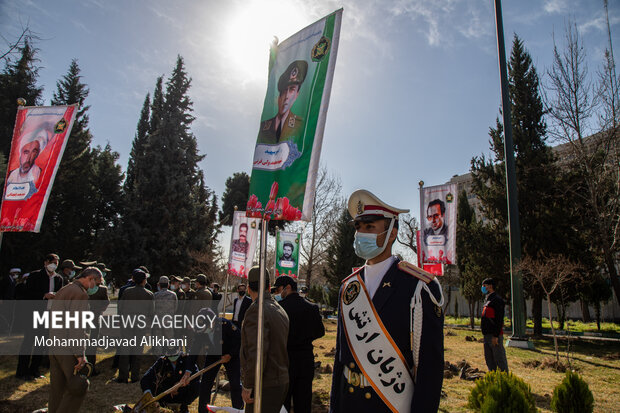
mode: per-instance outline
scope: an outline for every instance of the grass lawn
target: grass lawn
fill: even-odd
[[[571,364],[587,381],[594,396],[596,412],[620,412],[620,343],[571,339]],[[553,388],[560,383],[564,375],[549,368],[541,368],[544,362],[554,357],[553,340],[535,340],[536,351],[507,348],[507,354],[510,370],[530,384],[537,402],[537,407],[543,412],[548,412]],[[24,382],[13,378],[17,362],[17,356],[0,356],[0,412],[23,413],[46,406],[49,390],[49,373],[42,379],[32,382]],[[124,403],[135,403],[142,395],[138,384],[117,384],[110,381],[116,372],[111,370],[112,353],[98,357],[98,368],[102,374],[91,379],[91,386],[81,411],[94,413],[111,412],[113,405]],[[480,332],[461,329],[445,329],[450,332],[445,338],[445,359],[453,364],[465,359],[472,367],[485,371],[482,342],[467,341],[466,336],[482,339]],[[440,412],[465,412],[468,394],[475,383],[454,377],[444,380],[443,390],[447,396],[441,400]],[[326,355],[335,347],[336,323],[330,320],[325,322],[327,335],[315,342],[315,351],[322,366],[333,365],[333,356]],[[331,385],[331,374],[320,374],[313,383],[313,390],[316,403],[313,411],[326,413]],[[228,393],[219,393],[215,405],[231,406]],[[562,361],[566,362],[566,341],[560,343]],[[197,400],[191,407],[191,412],[197,412]]]
[[[563,331],[569,331],[573,333],[582,333],[586,332],[591,333],[601,333],[605,336],[605,333],[620,334],[620,324],[605,322],[601,322],[601,328],[599,332],[596,322],[585,323],[579,320],[566,320]],[[447,316],[445,319],[445,325],[457,325],[468,326],[470,325],[470,321],[469,317],[461,317]],[[551,329],[550,321],[546,318],[542,318],[542,329]],[[527,319],[526,324],[526,328],[533,328],[533,319]],[[480,317],[474,317],[474,324],[476,327],[480,327]],[[511,326],[511,320],[506,317],[504,321],[504,326]],[[559,326],[558,321],[554,318],[554,326],[557,330]]]

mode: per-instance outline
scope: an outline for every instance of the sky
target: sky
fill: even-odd
[[[488,131],[499,114],[501,99],[493,0],[311,0],[222,0],[218,1],[112,0],[0,0],[0,34],[5,41],[15,40],[25,25],[39,36],[40,85],[44,87],[44,102],[48,105],[58,80],[66,73],[72,59],[77,60],[90,93],[88,98],[90,123],[95,145],[110,144],[120,155],[120,163],[125,171],[144,96],[154,89],[157,76],[169,77],[178,55],[183,57],[192,82],[190,93],[196,118],[192,127],[204,160],[200,165],[210,186],[221,199],[227,178],[237,171],[251,172],[251,165],[267,84],[268,46],[276,35],[280,41],[338,8],[344,8],[339,48],[320,162],[342,181],[344,198],[357,189],[368,189],[389,204],[410,210],[419,217],[419,180],[428,186],[441,184],[468,171],[472,157],[490,153]],[[573,18],[583,39],[591,74],[596,74],[608,42],[603,0],[504,0],[502,5],[507,54],[515,34],[522,39],[544,83],[552,63],[554,39],[562,48],[566,23]],[[609,0],[609,16],[616,57],[620,40],[620,0]]]

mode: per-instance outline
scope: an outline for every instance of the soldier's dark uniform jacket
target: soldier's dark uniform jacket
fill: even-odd
[[[410,411],[419,413],[436,412],[439,406],[443,376],[444,359],[443,334],[443,313],[441,308],[432,302],[427,292],[423,289],[421,294],[423,311],[422,332],[419,355],[419,362]],[[410,304],[418,283],[423,281],[397,267],[400,260],[395,260],[384,276],[372,299],[373,304],[379,317],[406,360],[408,366],[411,370],[413,366],[413,353],[411,348],[410,327],[411,313]],[[342,314],[339,310],[336,352],[330,401],[330,412],[391,412],[389,408],[366,381],[361,379],[361,372],[349,348],[342,324]],[[439,303],[441,297],[440,286],[435,282],[431,282],[427,285]],[[345,365],[351,370],[350,382],[344,374]],[[363,279],[364,269],[360,273]]]
[[[140,381],[140,384],[143,392],[149,390],[153,396],[154,396],[167,390],[179,382],[187,370],[192,374],[196,373],[198,369],[192,358],[186,355],[180,355],[175,363],[172,362],[165,356],[160,357],[147,371]],[[179,394],[173,397],[167,396],[162,399],[164,402],[181,403],[185,403],[190,404],[198,396],[199,383],[199,379],[193,379],[188,386],[179,388]]]

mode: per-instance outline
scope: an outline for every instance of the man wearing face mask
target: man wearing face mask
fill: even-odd
[[[508,371],[508,367],[505,350],[503,344],[503,335],[504,313],[505,301],[495,292],[495,280],[492,278],[487,278],[482,282],[481,291],[486,295],[481,318],[481,329],[484,339],[484,351],[485,359],[489,372],[498,369],[502,371]]]
[[[312,383],[314,376],[314,362],[313,341],[325,335],[325,331],[318,307],[300,296],[297,291],[297,283],[291,276],[283,275],[276,278],[275,285],[277,294],[276,298],[289,316],[289,331],[287,343],[287,349],[289,360],[289,386],[284,405],[287,411],[291,411],[291,401],[292,401],[295,413],[307,413],[311,412],[312,394]],[[279,301],[278,296],[282,297]]]
[[[50,347],[50,384],[49,413],[78,412],[88,389],[88,380],[75,377],[76,370],[80,370],[88,361],[85,355],[85,348],[81,345],[75,345],[71,347]],[[88,267],[74,278],[73,282],[63,287],[57,294],[51,306],[51,310],[78,314],[89,310],[88,297],[88,291],[92,291],[96,286],[96,279],[101,278],[101,273],[97,267]],[[75,327],[50,329],[50,338],[56,338],[61,341],[75,340],[76,342],[89,336],[83,328],[76,326]]]
[[[59,268],[60,270],[60,274],[63,278],[64,284],[67,284],[72,281],[76,274],[76,271],[82,270],[82,267],[76,266],[73,260],[67,259],[62,262]]]
[[[25,291],[27,300],[38,301],[38,305],[33,310],[45,311],[48,307],[48,300],[54,299],[56,292],[62,288],[63,284],[63,277],[56,272],[59,261],[59,255],[51,253],[45,257],[44,263],[44,268],[31,272],[26,282],[26,286]],[[16,377],[26,380],[30,380],[41,377],[39,371],[44,351],[38,351],[37,354],[32,354],[35,335],[46,334],[41,328],[38,332],[33,329],[31,323],[25,326],[24,338],[19,353],[18,364],[16,372]]]
[[[95,320],[98,320],[100,315],[102,315],[109,306],[109,300],[107,287],[105,285],[102,272],[100,272],[95,274],[95,285],[87,290],[89,302],[89,306],[95,317]],[[96,358],[97,346],[87,348],[87,355],[88,359],[93,365],[93,371],[91,375],[95,376],[99,374],[96,365]],[[99,324],[95,322],[95,328],[90,330],[90,339],[97,339],[99,336]]]
[[[355,253],[366,261],[365,265],[343,280],[339,295],[337,341],[330,401],[330,412],[368,411],[377,412],[436,412],[439,406],[443,376],[443,298],[440,285],[433,275],[392,255],[391,249],[398,232],[398,215],[409,211],[390,206],[368,191],[359,190],[350,195],[347,208],[354,220],[356,231],[354,245]]]
[[[237,288],[238,297],[234,299],[233,306],[233,317],[232,321],[235,326],[240,329],[241,327],[247,310],[252,303],[252,299],[246,295],[246,285],[240,283]]]

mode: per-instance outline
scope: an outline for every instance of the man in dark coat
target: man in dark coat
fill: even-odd
[[[135,269],[132,274],[132,278],[137,285],[127,288],[124,293],[118,304],[118,313],[128,315],[145,315],[148,320],[149,326],[150,320],[154,313],[153,302],[153,293],[145,288],[146,280],[146,273],[140,269]],[[131,364],[131,376],[132,382],[137,382],[140,377],[140,366],[143,356],[141,355],[142,351],[141,339],[145,334],[145,330],[136,326],[128,328],[123,328],[122,333],[123,337],[130,339],[137,336],[137,347],[131,350],[139,354],[129,355],[129,349],[124,347],[120,349],[119,366],[119,372],[116,381],[120,383],[127,383],[129,376],[129,369]]]
[[[152,396],[156,396],[172,387],[182,381],[184,384],[177,390],[159,400],[159,406],[165,406],[168,404],[180,404],[180,408],[179,413],[185,413],[189,412],[188,406],[195,400],[198,395],[200,381],[195,379],[188,383],[188,377],[198,371],[196,364],[191,357],[181,353],[177,348],[167,350],[167,355],[160,357],[147,371],[140,381],[141,388],[144,393],[149,392]]]
[[[55,298],[55,293],[61,289],[63,285],[63,279],[56,271],[59,261],[59,255],[51,253],[45,257],[43,269],[31,272],[26,282],[26,300],[38,301],[38,306],[32,310],[46,311],[47,307],[47,301]],[[47,336],[47,332],[40,329],[36,332],[29,323],[25,328],[24,338],[19,353],[18,364],[16,372],[16,377],[28,380],[40,377],[39,368],[43,358],[41,350],[31,356],[35,335],[43,335]]]
[[[311,412],[312,396],[312,383],[314,376],[314,360],[313,341],[325,335],[325,331],[318,306],[301,297],[297,291],[297,283],[291,276],[283,275],[278,277],[275,282],[276,293],[281,295],[282,299],[279,303],[285,310],[289,318],[289,333],[287,343],[287,349],[289,360],[289,389],[284,404],[287,411],[291,411],[291,400],[292,400],[295,413],[307,413]]]
[[[246,286],[243,284],[239,284],[237,288],[238,297],[234,299],[233,306],[233,316],[232,321],[235,326],[240,329],[245,316],[246,311],[250,306],[253,300],[248,296],[246,294]]]
[[[192,357],[196,359],[199,354],[206,354],[203,368],[221,359],[223,360],[230,386],[232,407],[243,410],[244,406],[241,394],[240,365],[239,353],[241,342],[240,330],[229,320],[224,318],[218,318],[212,309],[203,309],[198,313],[205,316],[210,320],[214,320],[214,331],[208,329],[198,330],[194,336],[191,348]],[[207,406],[210,402],[213,385],[219,370],[219,366],[204,373],[201,380],[198,413],[208,413]],[[211,336],[221,338],[221,347],[211,341]]]
[[[505,350],[503,343],[504,310],[505,302],[495,291],[495,280],[492,278],[487,278],[482,283],[481,291],[486,295],[481,318],[481,330],[483,334],[484,342],[484,351],[485,359],[489,372],[498,369],[502,371],[508,371],[508,367]]]
[[[354,220],[356,231],[354,245],[356,255],[366,260],[366,264],[344,280],[340,291],[336,351],[329,411],[335,413],[358,411],[373,412],[437,412],[439,407],[444,367],[442,294],[440,286],[433,275],[399,259],[390,252],[398,232],[398,215],[409,211],[390,206],[368,191],[358,190],[349,197],[348,210]]]

